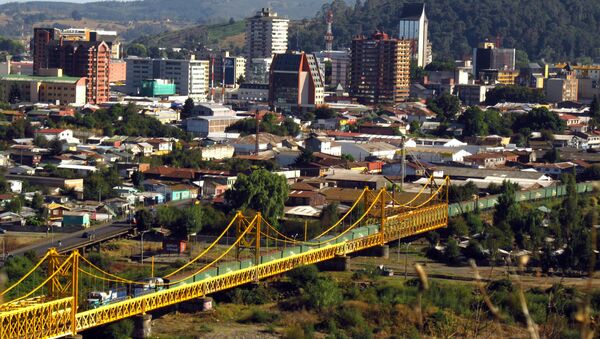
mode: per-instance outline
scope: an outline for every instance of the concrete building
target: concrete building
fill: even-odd
[[[514,71],[515,67],[516,49],[499,48],[492,42],[486,41],[481,43],[478,47],[473,50],[473,75],[476,79],[480,79],[480,73],[486,70],[507,71]]]
[[[232,145],[225,145],[217,144],[215,145],[208,146],[201,149],[201,154],[202,160],[219,160],[233,158],[235,149]]]
[[[269,101],[270,105],[278,109],[288,112],[299,112],[314,108],[324,103],[324,89],[323,80],[315,55],[302,52],[289,52],[284,54],[277,54],[273,61],[270,74]]]
[[[245,83],[241,84],[238,90],[238,100],[251,103],[267,103],[269,98],[269,85],[265,84]]]
[[[544,90],[547,100],[551,102],[574,101],[578,101],[578,89],[579,81],[576,77],[575,73],[568,64],[562,71],[559,77],[545,79],[544,86]]]
[[[126,69],[126,62],[123,60],[116,60],[112,59],[110,63],[109,68],[109,83],[125,82],[127,74]]]
[[[269,57],[270,58],[254,58],[249,60],[246,64],[246,83],[259,84],[269,84],[269,73],[273,58]]]
[[[86,77],[86,94],[88,103],[97,104],[108,101],[110,86],[109,78],[111,54],[111,49],[107,43],[94,37],[79,39],[63,37],[61,31],[53,28],[34,28],[34,34],[33,71],[34,75],[40,75],[42,69],[62,69],[65,75],[73,77]]]
[[[87,102],[86,97],[86,78],[82,77],[48,76],[33,76],[12,74],[10,75],[0,76],[0,100],[6,102],[18,101],[35,103],[72,104],[83,105]]]
[[[186,125],[186,131],[190,133],[201,137],[205,137],[212,133],[224,133],[226,128],[243,118],[234,116],[199,116],[186,119],[185,123]]]
[[[385,33],[377,32],[370,37],[360,36],[353,39],[351,53],[351,70],[349,91],[351,96],[356,97],[361,104],[393,104],[401,102],[409,96],[410,82],[410,41],[391,38]]]
[[[137,94],[141,91],[142,81],[150,79],[161,79],[170,81],[175,85],[176,93],[182,96],[192,97],[195,100],[202,100],[206,99],[206,78],[208,75],[205,71],[205,67],[202,61],[193,58],[188,60],[170,59],[156,59],[133,57],[126,58],[127,66],[127,87],[129,92],[133,94]]]
[[[494,86],[490,86],[475,84],[462,84],[455,86],[455,95],[457,95],[463,104],[468,105],[478,105],[486,100],[486,95],[488,90]]]
[[[289,20],[285,18],[280,17],[269,8],[264,8],[253,17],[247,20],[246,29],[245,51],[247,60],[258,58],[270,58],[277,54],[286,53],[288,46],[288,28]]]
[[[428,20],[425,13],[425,3],[406,3],[403,8],[399,24],[399,34],[398,38],[402,40],[407,40],[411,41],[411,57],[417,61],[417,66],[424,67],[432,62],[431,45],[428,38]]]
[[[140,95],[148,97],[154,97],[174,95],[176,92],[176,85],[169,80],[159,79],[149,79],[147,80],[142,80],[140,92]]]
[[[350,68],[350,50],[335,50],[333,51],[322,51],[315,54],[319,62],[321,69],[321,73],[323,74],[325,82],[325,87],[334,88],[340,85],[345,89],[347,88]],[[331,63],[330,69],[325,67],[327,62]]]

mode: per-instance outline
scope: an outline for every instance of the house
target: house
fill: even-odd
[[[288,199],[285,204],[288,206],[321,206],[326,204],[327,202],[325,195],[317,191],[291,190],[288,195]]]
[[[56,203],[50,203],[47,207],[48,213],[48,217],[50,221],[55,221],[62,220],[64,213],[70,211],[70,208],[67,207],[63,205]]]
[[[179,184],[177,185],[171,185],[166,187],[167,197],[169,201],[176,201],[189,199],[196,198],[197,194],[197,189],[196,194],[192,193],[196,190],[192,187],[187,185]]]
[[[310,137],[305,140],[305,148],[311,152],[319,152],[331,155],[338,156],[342,156],[342,151],[341,146],[338,145],[330,139],[325,137],[320,137],[315,135],[311,135]]]
[[[0,213],[0,227],[15,226],[25,226],[26,222],[25,218],[20,215],[16,213],[10,212]]]
[[[475,167],[492,168],[505,165],[506,161],[506,158],[504,154],[499,152],[486,152],[467,156],[463,157],[463,162],[471,166]]]
[[[137,144],[140,149],[143,156],[151,156],[154,150],[154,147],[150,144],[146,142],[141,142]]]
[[[553,177],[558,177],[562,174],[567,173],[573,173],[573,169],[575,169],[579,166],[572,162],[561,162],[559,163],[536,163],[528,164],[529,166],[537,171]]]
[[[341,148],[343,154],[350,154],[356,160],[361,161],[368,158],[389,159],[394,159],[395,155],[399,148],[397,147],[385,142],[352,143],[348,142],[340,142]]]
[[[170,141],[161,139],[153,138],[155,139],[150,139],[145,142],[153,146],[153,155],[157,155],[158,156],[169,154],[172,150],[173,143]]]
[[[13,149],[10,154],[10,159],[16,163],[20,164],[34,167],[40,164],[42,159],[42,153],[21,150],[17,150]]]
[[[90,213],[81,211],[64,211],[62,218],[62,227],[81,227],[86,228],[90,226]]]
[[[420,161],[437,164],[451,162],[463,162],[465,157],[472,155],[473,154],[461,148],[457,147],[420,146],[412,148],[406,147],[408,157],[416,161]]]
[[[149,206],[153,205],[162,204],[166,201],[165,195],[161,193],[157,192],[141,192],[137,195],[138,197],[140,202],[142,202],[145,206]]]
[[[231,144],[235,150],[235,154],[251,154],[256,152],[256,148],[257,144],[255,134],[251,134],[237,139],[231,142]],[[284,138],[272,134],[266,133],[259,133],[258,142],[258,151],[264,151],[272,149],[276,147],[282,147],[282,142]]]
[[[336,186],[342,188],[357,188],[362,189],[366,187],[377,190],[386,187],[388,181],[382,175],[375,175],[361,174],[351,170],[341,170],[335,169],[326,175],[325,179],[330,182],[335,183]]]
[[[227,183],[223,178],[211,178],[209,179],[205,179],[202,188],[202,198],[213,198],[224,194],[226,190],[230,187]]]
[[[9,190],[13,193],[18,193],[19,195],[22,191],[23,185],[23,181],[17,180],[8,180],[6,181],[9,186]]]
[[[67,169],[73,171],[78,174],[80,175],[87,176],[88,174],[96,172],[98,168],[94,166],[79,165],[71,164],[62,164],[58,166],[57,167],[57,168],[62,169]]]
[[[295,163],[299,156],[301,155],[301,151],[297,150],[285,149],[276,149],[275,152],[275,160],[280,167],[287,167]]]
[[[69,129],[42,129],[38,130],[34,130],[34,137],[41,136],[45,137],[47,141],[58,140],[68,140],[73,139],[73,131]]]

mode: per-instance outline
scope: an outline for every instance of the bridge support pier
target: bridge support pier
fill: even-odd
[[[133,317],[134,321],[134,328],[133,339],[143,339],[150,338],[152,334],[152,327],[151,323],[152,317],[150,314],[142,314]]]
[[[213,299],[210,297],[200,297],[180,304],[178,308],[179,311],[187,313],[205,312],[213,309]]]
[[[359,256],[372,257],[376,257],[385,259],[389,259],[389,245],[378,245],[380,246],[376,246],[357,252],[358,257]]]
[[[326,271],[349,271],[350,257],[346,256],[337,256],[329,260],[323,262],[317,263],[317,267],[321,270]]]
[[[372,255],[385,259],[389,259],[389,245],[382,245],[373,248],[374,254]]]

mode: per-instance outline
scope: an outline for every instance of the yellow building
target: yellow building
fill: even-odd
[[[76,104],[82,105],[86,103],[86,78],[72,77],[68,77],[62,76],[62,72],[58,72],[55,76],[33,76],[12,74],[8,75],[0,76],[0,101],[10,102],[17,100],[22,102],[41,103]]]

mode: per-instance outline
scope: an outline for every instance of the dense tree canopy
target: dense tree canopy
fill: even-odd
[[[261,212],[266,219],[272,223],[276,223],[277,219],[283,216],[284,204],[287,199],[289,190],[285,177],[268,171],[263,169],[253,171],[250,175],[239,174],[237,180],[232,189],[227,191],[225,197],[229,204],[233,207],[239,209],[250,209]]]
[[[500,39],[502,46],[524,51],[518,58],[521,64],[528,60],[539,60],[543,58],[550,61],[571,60],[586,57],[597,59],[600,55],[596,39],[598,32],[600,13],[600,3],[595,1],[579,0],[568,1],[554,0],[545,1],[541,0],[526,1],[492,0],[473,1],[469,0],[456,0],[452,1],[426,1],[426,10],[429,21],[429,34],[435,59],[447,59],[452,60],[472,54],[472,48],[485,39]],[[330,6],[324,6],[321,12],[317,14],[313,20],[307,20],[300,23],[296,46],[292,42],[292,47],[305,50],[322,50],[323,46],[322,38],[326,30],[325,13],[331,8],[334,14],[333,34],[335,38],[333,48],[348,47],[353,36],[360,34],[369,34],[378,29],[393,34],[398,33],[398,19],[401,15],[403,4],[410,0],[371,0],[355,1],[334,0]]]
[[[459,112],[461,104],[459,99],[455,96],[447,93],[445,93],[436,98],[430,99],[427,102],[427,107],[437,114],[438,120],[443,121],[449,121],[454,119]]]
[[[501,102],[530,103],[536,103],[545,102],[545,97],[541,89],[534,89],[521,86],[497,86],[486,93],[486,104],[491,105],[495,105]]]

